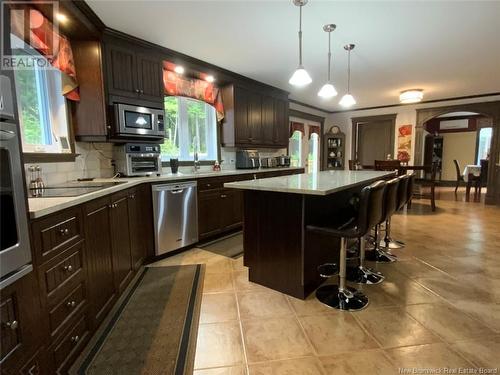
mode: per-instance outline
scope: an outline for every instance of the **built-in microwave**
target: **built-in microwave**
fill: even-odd
[[[164,109],[151,108],[117,103],[114,104],[115,116],[115,136],[122,137],[146,138],[153,139],[151,138],[159,139],[164,138],[165,133],[164,124]]]

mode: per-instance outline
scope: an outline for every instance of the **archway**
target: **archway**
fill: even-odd
[[[500,101],[488,102],[476,103],[417,109],[417,115],[415,131],[415,164],[423,164],[424,136],[424,124],[428,121],[438,116],[453,112],[474,112],[491,118],[493,131],[490,153],[490,160],[488,172],[488,176],[487,191],[485,199],[485,203],[490,204],[500,204]]]

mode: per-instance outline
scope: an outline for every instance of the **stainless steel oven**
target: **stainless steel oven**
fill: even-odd
[[[118,104],[114,104],[115,116],[115,136],[142,138],[153,138],[157,139],[164,138],[165,131],[164,126],[164,110],[162,109],[144,107],[117,103]]]
[[[0,121],[0,289],[12,283],[32,270],[25,191],[22,174],[23,168],[21,164],[17,124],[13,123]]]
[[[114,152],[115,168],[116,172],[123,176],[146,176],[155,174],[157,175],[161,174],[162,167],[160,153],[160,145],[156,144],[138,143],[127,143],[125,144],[114,147]]]

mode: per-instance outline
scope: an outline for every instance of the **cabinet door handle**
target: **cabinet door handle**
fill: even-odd
[[[6,322],[5,325],[6,327],[11,329],[12,330],[16,330],[18,327],[18,322],[17,320],[13,320],[13,321]]]
[[[72,341],[70,342],[76,343],[78,342],[80,338],[79,337],[78,335],[74,335],[76,336],[72,336],[70,340]]]
[[[74,308],[76,305],[76,301],[68,301],[66,305],[69,308]]]
[[[144,94],[144,90],[141,89],[140,92],[142,94]]]
[[[60,233],[63,237],[64,236],[69,234],[69,229],[67,228],[63,228],[65,229],[60,229]]]
[[[206,184],[207,187],[211,187],[211,184],[209,183]]]
[[[72,265],[66,265],[68,266],[64,266],[63,269],[65,271],[69,273],[70,273],[74,270],[73,269]]]
[[[228,196],[224,194],[221,194],[220,196],[221,198],[225,198]]]
[[[131,194],[129,197],[129,198],[134,199],[135,199],[135,194]]]
[[[141,91],[139,89],[135,89],[135,92],[138,93]]]

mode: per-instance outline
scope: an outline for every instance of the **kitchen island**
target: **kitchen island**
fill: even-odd
[[[337,263],[340,241],[320,234],[305,232],[306,225],[313,223],[326,223],[337,215],[347,216],[352,210],[351,200],[364,187],[377,180],[393,176],[395,172],[361,171],[324,171],[322,172],[227,183],[223,187],[244,190],[244,263],[249,269],[249,280],[256,283],[298,298],[305,299],[322,281],[317,271],[318,266],[327,262]]]

